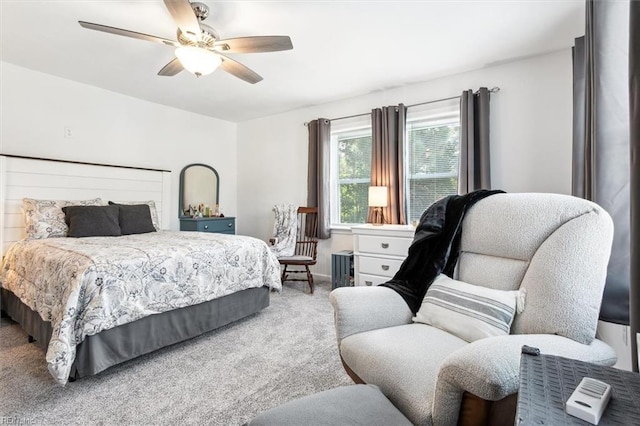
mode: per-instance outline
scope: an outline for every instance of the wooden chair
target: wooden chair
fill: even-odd
[[[308,281],[311,295],[314,291],[313,277],[308,267],[316,264],[317,252],[317,207],[299,207],[297,213],[297,233],[295,250],[293,256],[284,256],[278,258],[279,263],[284,266],[281,278],[282,282],[289,281]],[[306,278],[288,278],[288,274],[300,274],[302,273],[306,274]],[[289,266],[304,266],[304,269],[288,269]]]

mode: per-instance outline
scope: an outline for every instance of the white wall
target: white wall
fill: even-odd
[[[160,105],[20,67],[0,61],[0,153],[172,170],[171,229],[178,229],[178,192],[180,171],[187,164],[197,162],[207,163],[217,169],[220,176],[220,203],[222,212],[229,217],[237,214],[236,155],[236,124],[229,122]],[[71,130],[71,137],[65,137],[65,126]]]
[[[375,92],[368,95],[332,103],[309,107],[290,112],[245,122],[238,124],[238,211],[241,218],[238,222],[238,232],[266,239],[270,236],[273,222],[272,206],[276,203],[306,204],[307,130],[303,123],[319,117],[331,118],[368,112],[371,108],[403,102],[408,105],[458,95],[465,89],[499,86],[501,91],[491,97],[491,154],[493,186],[511,192],[542,192],[571,193],[571,179],[572,68],[570,49],[421,83]],[[314,272],[321,275],[330,275],[330,253],[351,247],[351,235],[342,233],[319,245],[319,259]]]

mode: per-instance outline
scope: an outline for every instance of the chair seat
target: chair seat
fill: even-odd
[[[297,255],[293,255],[295,256],[282,256],[277,259],[281,263],[285,262],[289,263],[298,262],[314,262],[313,258],[309,256]]]
[[[378,386],[388,399],[415,424],[431,424],[431,407],[434,395],[436,378],[442,361],[456,350],[469,343],[437,328],[422,324],[408,324],[399,326],[380,329],[354,334],[343,339],[340,346],[340,352],[346,365],[366,383]]]

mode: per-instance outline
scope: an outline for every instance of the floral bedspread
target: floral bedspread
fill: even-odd
[[[116,237],[60,238],[20,241],[10,248],[0,271],[0,285],[12,292],[45,320],[52,323],[53,332],[46,356],[48,368],[55,380],[64,385],[67,381],[76,352],[75,347],[87,336],[155,314],[215,299],[244,289],[265,286],[281,290],[278,261],[263,241],[251,237],[195,232],[160,231],[151,233]]]

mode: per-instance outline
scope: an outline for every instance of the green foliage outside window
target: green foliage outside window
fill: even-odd
[[[351,137],[338,139],[338,154],[339,164],[338,177],[340,193],[340,223],[366,223],[368,208],[368,190],[371,172],[371,151],[372,147],[370,134],[365,136]]]
[[[368,192],[369,182],[365,183],[340,184],[340,193],[341,209],[340,213],[341,223],[349,223],[353,224],[360,223],[366,223],[368,212]]]

